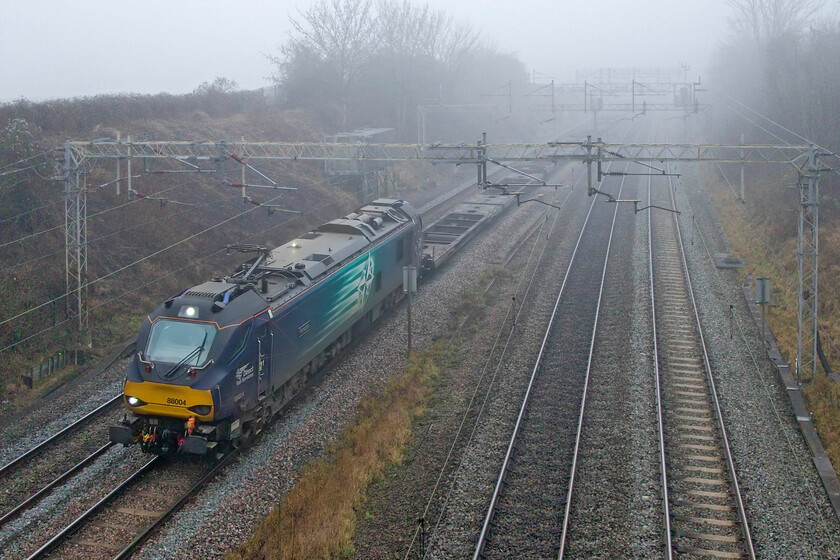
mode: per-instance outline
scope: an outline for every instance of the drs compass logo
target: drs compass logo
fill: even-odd
[[[368,254],[367,260],[363,263],[362,270],[359,276],[357,288],[358,300],[357,298],[356,310],[360,310],[363,309],[371,293],[374,279],[374,264],[372,254]]]

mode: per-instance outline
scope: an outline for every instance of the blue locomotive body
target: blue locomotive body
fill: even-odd
[[[126,377],[123,400],[131,415],[120,425],[110,428],[111,440],[126,444],[139,443],[145,450],[157,453],[183,452],[200,454],[242,441],[259,432],[270,417],[282,408],[328,360],[361,334],[402,296],[403,267],[420,264],[421,226],[417,213],[403,200],[379,199],[347,216],[325,224],[274,250],[253,247],[233,246],[239,250],[259,253],[257,257],[241,265],[232,275],[196,286],[160,305],[141,326],[137,341],[137,350]]]

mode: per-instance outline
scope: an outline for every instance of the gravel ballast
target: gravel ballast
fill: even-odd
[[[288,492],[304,465],[325,452],[328,442],[335,440],[353,418],[360,400],[391,377],[404,371],[406,344],[406,309],[403,305],[378,323],[357,345],[262,434],[258,443],[243,453],[237,464],[227,469],[223,478],[213,483],[190,504],[172,518],[171,522],[134,557],[141,558],[174,558],[217,557],[243,542],[257,522]],[[464,254],[425,284],[414,299],[412,321],[414,325],[413,342],[419,349],[426,346],[442,333],[451,316],[451,312],[462,296],[473,289],[488,266],[501,263],[500,259],[514,242],[514,236],[488,236],[480,237],[464,250]],[[525,207],[512,209],[498,225],[498,231],[528,229]]]
[[[683,166],[682,188],[677,189],[678,202],[683,211],[680,220],[684,240],[690,239],[692,223],[696,221],[695,243],[686,247],[694,289],[705,330],[716,383],[743,492],[757,555],[768,558],[834,558],[840,556],[840,524],[830,504],[814,467],[810,453],[799,430],[782,382],[761,341],[761,335],[750,314],[737,272],[716,269],[713,260],[714,252],[728,252],[727,242],[718,225],[708,197],[697,186],[702,184],[698,171],[689,166]]]
[[[526,287],[516,284],[536,263],[518,255],[487,296],[488,305],[459,335],[461,359],[444,375],[427,413],[417,424],[403,463],[392,467],[372,489],[357,516],[355,558],[403,558],[412,544],[411,557],[418,555],[417,520],[424,516],[429,557],[453,558],[471,555],[541,335],[553,298],[535,293],[516,321],[516,333],[503,370],[487,369],[488,357],[499,354],[498,337],[513,327],[514,298],[521,302]],[[831,558],[840,556],[840,523],[830,506],[775,369],[768,358],[744,299],[738,273],[715,269],[712,254],[728,249],[694,165],[682,164],[677,189],[679,220],[686,243],[689,267],[758,557],[768,558]],[[358,402],[405,369],[406,310],[403,304],[379,322],[276,420],[240,458],[175,516],[133,557],[147,559],[218,558],[247,539],[254,527],[290,490],[304,465],[321,456],[355,416]],[[646,278],[646,214],[622,222],[622,232],[633,249],[621,248],[612,261],[628,268],[608,278],[606,299],[594,365],[599,380],[612,379],[616,384],[593,386],[592,419],[622,418],[634,427],[617,439],[614,434],[586,432],[591,448],[579,475],[591,491],[603,484],[616,500],[598,504],[597,494],[581,495],[579,526],[573,526],[572,557],[659,557],[659,498],[649,469],[656,458],[649,453],[654,419],[644,425],[651,408],[648,346],[650,323]],[[562,276],[590,200],[578,187],[560,212],[530,205],[512,209],[488,235],[482,235],[419,290],[412,311],[414,346],[424,348],[448,331],[453,308],[475,289],[487,270],[500,266],[520,238],[546,217],[550,219],[529,243],[538,253],[548,234],[553,245],[549,273]],[[135,450],[114,449],[89,469],[0,531],[2,557],[20,558],[44,535],[43,524],[53,530],[143,458]],[[0,465],[120,391],[127,359],[95,379],[85,379],[67,391],[57,391],[38,412],[0,428]],[[480,423],[471,431],[481,409]],[[608,464],[610,472],[596,471]],[[454,438],[463,420],[465,428]]]

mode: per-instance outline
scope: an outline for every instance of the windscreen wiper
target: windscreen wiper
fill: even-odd
[[[182,366],[195,356],[199,356],[204,349],[207,337],[207,333],[205,333],[204,338],[202,342],[199,346],[194,349],[183,358],[165,374],[164,374],[163,378],[167,379]]]

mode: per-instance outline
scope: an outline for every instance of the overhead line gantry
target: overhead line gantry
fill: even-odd
[[[477,183],[482,188],[492,187],[487,171],[488,163],[527,161],[578,161],[587,165],[589,195],[601,193],[593,183],[593,171],[597,172],[597,182],[601,181],[603,164],[613,161],[637,162],[643,165],[692,162],[731,163],[773,163],[794,165],[799,175],[800,208],[799,225],[799,282],[797,374],[811,376],[815,373],[817,360],[818,246],[818,203],[819,177],[824,168],[819,161],[820,154],[815,146],[714,144],[674,144],[608,143],[599,138],[575,142],[488,144],[486,138],[474,144],[384,144],[295,142],[213,142],[108,140],[104,141],[66,141],[64,148],[66,221],[66,285],[68,297],[75,296],[74,313],[78,315],[79,331],[88,329],[85,296],[87,282],[86,163],[98,160],[167,160],[190,168],[173,170],[179,172],[224,173],[223,164],[231,161],[251,169],[260,162],[283,161],[343,160],[393,162],[418,160],[436,163],[472,164],[477,165]]]

